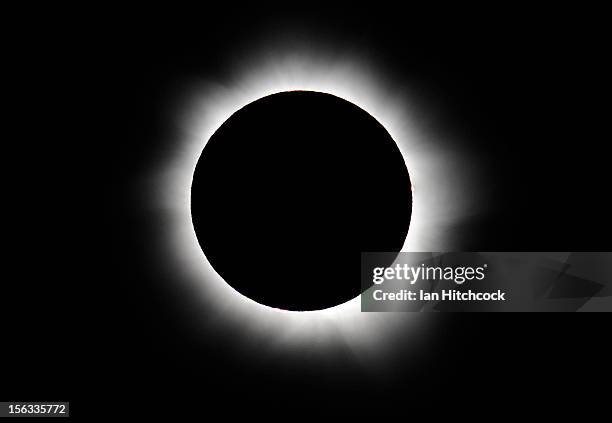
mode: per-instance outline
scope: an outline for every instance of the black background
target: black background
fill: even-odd
[[[462,149],[485,158],[491,169],[489,210],[456,228],[464,243],[461,249],[479,251],[610,251],[607,98],[604,39],[607,34],[598,11],[560,9],[422,11],[412,8],[385,11],[325,10],[305,6],[297,10],[220,10],[205,8],[178,13],[167,10],[52,10],[20,15],[12,44],[20,70],[8,81],[17,94],[11,115],[16,128],[9,136],[5,170],[9,253],[2,285],[2,400],[69,400],[74,417],[110,413],[111,402],[118,411],[151,414],[175,412],[205,414],[225,406],[224,413],[249,412],[281,417],[305,411],[328,410],[352,414],[387,406],[393,411],[422,406],[513,409],[519,411],[534,405],[546,411],[587,410],[600,408],[610,376],[607,314],[459,314],[430,316],[438,323],[433,344],[395,369],[393,378],[375,381],[349,360],[335,359],[326,364],[259,358],[256,349],[247,357],[232,354],[232,338],[195,335],[182,306],[161,296],[165,282],[151,270],[147,246],[154,238],[155,216],[140,216],[134,204],[144,200],[125,188],[131,180],[161,159],[150,152],[164,151],[167,88],[177,79],[201,75],[215,77],[219,64],[235,46],[257,33],[292,27],[319,40],[340,39],[373,53],[398,74],[423,84],[422,100],[437,104],[442,130],[461,135]]]

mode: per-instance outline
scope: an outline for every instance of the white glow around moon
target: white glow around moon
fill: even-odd
[[[190,212],[190,190],[193,173],[206,142],[226,119],[242,107],[265,96],[283,91],[306,90],[328,93],[346,99],[368,112],[384,126],[398,145],[407,165],[413,187],[413,203],[412,218],[403,251],[442,251],[452,249],[453,245],[446,232],[448,228],[471,212],[477,199],[466,195],[470,181],[461,158],[443,149],[443,144],[415,129],[415,105],[410,102],[408,85],[376,68],[371,60],[358,55],[340,55],[311,47],[298,48],[294,45],[289,49],[267,47],[254,50],[252,58],[243,57],[239,65],[230,66],[222,79],[187,82],[177,96],[175,113],[178,136],[166,141],[170,152],[150,182],[154,209],[163,215],[164,223],[159,247],[167,262],[161,264],[177,283],[185,283],[190,291],[201,303],[206,316],[201,324],[232,335],[246,346],[275,350],[322,350],[347,347],[359,358],[384,351],[400,333],[403,337],[427,329],[423,315],[406,313],[361,313],[359,298],[326,310],[305,312],[280,311],[256,303],[235,291],[211,267],[198,243],[192,224]],[[240,256],[257,247],[257,240],[244,239],[242,245],[236,245],[236,265],[240,265]],[[381,202],[381,207],[393,207],[393,199],[372,199]],[[309,257],[296,257],[296,262],[309,267]]]

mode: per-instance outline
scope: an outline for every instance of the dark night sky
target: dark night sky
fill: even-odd
[[[607,130],[603,116],[607,87],[603,27],[596,14],[570,10],[486,11],[462,10],[444,15],[408,9],[385,12],[362,11],[245,11],[239,14],[204,9],[185,14],[144,10],[88,11],[72,22],[61,23],[36,25],[19,53],[34,62],[25,77],[43,87],[23,101],[24,116],[15,138],[28,140],[16,145],[17,185],[9,190],[21,206],[14,221],[19,233],[11,241],[15,273],[6,279],[1,311],[5,337],[0,353],[6,366],[0,379],[2,399],[71,400],[74,415],[95,414],[100,402],[161,400],[143,414],[170,413],[178,400],[185,413],[220,404],[283,415],[277,407],[295,404],[301,407],[359,411],[359,403],[385,404],[410,400],[413,405],[474,403],[548,406],[597,404],[605,392],[595,384],[610,378],[605,338],[607,315],[539,314],[448,315],[434,316],[439,328],[430,351],[397,368],[393,379],[374,382],[360,368],[345,360],[318,366],[259,360],[231,355],[232,339],[195,339],[179,307],[164,300],[157,287],[165,282],[150,271],[146,246],[154,236],[148,230],[161,222],[137,214],[125,186],[152,163],[164,137],[167,88],[179,78],[219,73],[218,63],[257,34],[290,27],[321,40],[331,36],[374,54],[398,75],[423,83],[422,100],[438,107],[449,133],[461,134],[462,149],[484,158],[491,176],[489,210],[456,228],[467,251],[605,251],[610,249]],[[139,414],[126,402],[116,406],[123,411]]]

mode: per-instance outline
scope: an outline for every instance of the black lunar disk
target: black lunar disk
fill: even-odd
[[[402,248],[410,223],[412,204],[411,184],[403,157],[393,139],[378,121],[354,104],[332,95],[305,91],[277,93],[260,99],[237,111],[218,129],[205,146],[194,173],[191,198],[192,218],[198,240],[208,260],[219,275],[238,292],[261,304],[282,309],[303,311],[323,309],[343,303],[359,295],[361,291],[360,270],[360,253],[374,251],[398,251]]]

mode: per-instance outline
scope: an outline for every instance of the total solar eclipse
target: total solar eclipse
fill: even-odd
[[[358,106],[333,95],[309,91],[291,91],[266,96],[249,104],[237,111],[221,125],[205,145],[194,172],[191,190],[191,213],[196,236],[205,256],[218,274],[239,293],[263,305],[287,310],[302,311],[326,309],[348,301],[361,294],[360,253],[372,251],[400,251],[407,235],[412,211],[412,197],[410,180],[403,156],[391,136],[377,120]]]

